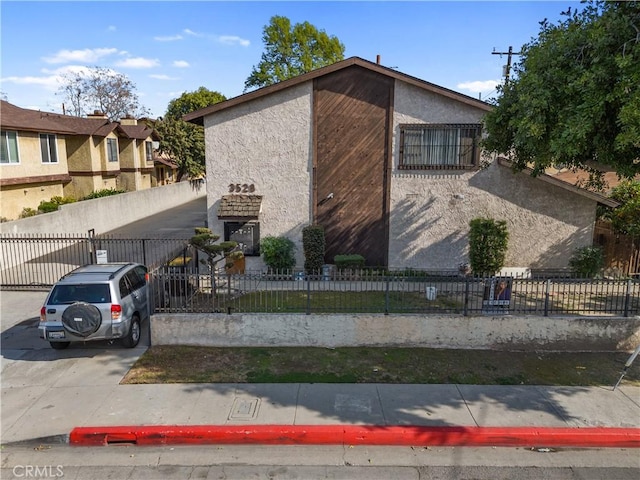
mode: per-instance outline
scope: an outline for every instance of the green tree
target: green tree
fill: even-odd
[[[225,96],[217,92],[208,90],[204,87],[199,87],[196,91],[184,93],[179,97],[170,101],[164,118],[158,120],[155,125],[156,130],[161,138],[159,149],[160,153],[168,155],[178,166],[177,181],[181,180],[184,176],[195,177],[203,176],[205,170],[205,155],[204,130],[202,126],[183,121],[182,116],[191,112],[225,100]]]
[[[619,233],[636,237],[640,237],[640,181],[625,181],[614,187],[610,195],[615,200],[621,203],[619,207],[608,210],[604,217],[610,221],[614,230]]]
[[[206,107],[226,100],[226,97],[217,91],[211,91],[201,85],[198,89],[192,92],[185,92],[179,97],[170,101],[168,105],[165,117],[172,117],[176,119],[180,119],[185,115],[192,112]]]
[[[483,144],[488,151],[509,155],[517,171],[531,165],[536,175],[555,165],[584,169],[589,172],[594,183],[602,177],[601,172],[606,168],[614,170],[622,177],[631,178],[640,171],[640,1],[620,2],[589,1],[582,10],[563,12],[564,19],[555,25],[542,20],[539,37],[522,46],[520,60],[514,67],[515,78],[500,87],[500,95],[493,110],[485,116],[485,126],[488,134]]]
[[[251,74],[245,82],[245,91],[254,88],[259,88],[283,81],[311,71],[315,69],[335,63],[344,59],[345,46],[334,36],[330,36],[323,30],[319,30],[307,21],[293,25],[287,17],[275,16],[270,19],[269,25],[265,26],[262,39],[265,46],[265,50],[258,65],[253,67]]]
[[[148,114],[147,109],[142,106],[136,93],[136,87],[127,76],[104,67],[96,67],[64,76],[58,94],[64,97],[66,113],[75,116],[83,116],[98,111],[105,114],[110,120],[115,121],[130,115],[140,117]]]

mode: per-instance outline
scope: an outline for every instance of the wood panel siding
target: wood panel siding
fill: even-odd
[[[640,238],[635,238],[631,236],[616,233],[609,222],[597,219],[594,230],[594,244],[602,247],[605,260],[605,274],[611,274],[616,272],[620,275],[638,277],[640,276]]]
[[[325,262],[332,263],[336,254],[360,254],[365,257],[367,265],[382,266],[387,264],[388,248],[389,173],[390,163],[390,131],[393,95],[393,79],[357,66],[353,66],[314,80],[314,221],[325,228],[326,246]]]

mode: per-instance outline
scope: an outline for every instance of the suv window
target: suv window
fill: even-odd
[[[126,275],[119,280],[119,287],[120,297],[122,298],[126,298],[131,292],[130,284],[127,280]]]
[[[80,285],[59,285],[55,286],[52,294],[49,303],[53,305],[71,304],[80,301],[90,303],[111,303],[109,284],[82,284]]]
[[[145,277],[144,272],[140,272],[141,268],[136,268],[126,273],[126,277],[131,287],[132,292],[141,288],[145,285]]]

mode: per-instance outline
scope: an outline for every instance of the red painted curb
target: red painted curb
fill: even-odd
[[[173,425],[166,426],[150,425],[140,426],[75,427],[70,433],[69,444],[79,446],[101,446],[117,444],[154,445],[182,444],[191,445],[214,444],[254,444],[277,445],[301,444],[312,445],[385,445],[408,446],[520,446],[640,448],[640,428],[587,427],[582,428],[528,427],[453,427],[330,425]]]

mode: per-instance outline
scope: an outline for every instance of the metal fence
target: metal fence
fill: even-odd
[[[370,313],[471,314],[582,315],[630,316],[640,314],[640,281],[632,279],[618,280],[577,279],[564,277],[542,278],[493,277],[481,278],[461,276],[451,272],[390,272],[348,271],[307,275],[302,272],[276,273],[252,272],[228,275],[221,271],[210,273],[187,267],[162,267],[152,272],[152,285],[156,312],[195,313],[219,312],[320,313]]]
[[[144,264],[153,269],[165,264],[187,248],[188,239],[174,239],[152,238],[139,239],[123,238],[111,235],[94,235],[90,232],[86,235],[0,235],[0,287],[4,289],[46,289],[53,285],[59,278],[79,266],[98,262],[99,257],[110,262],[135,262]]]

